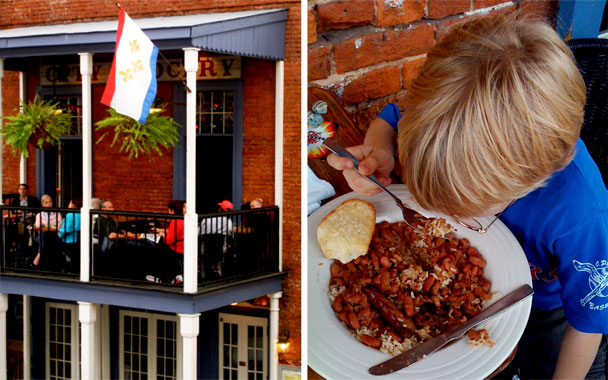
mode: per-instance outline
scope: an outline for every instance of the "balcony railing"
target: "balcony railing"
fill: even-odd
[[[132,285],[153,283],[160,286],[178,286],[183,279],[184,235],[184,217],[170,214],[143,213],[97,210],[91,210],[90,217],[90,281],[128,283]],[[199,215],[197,231],[197,247],[199,288],[211,282],[226,281],[279,271],[278,232],[278,206],[258,209]],[[2,212],[1,241],[1,273],[6,274],[21,274],[70,278],[80,278],[80,213],[73,209],[41,208],[28,208],[9,206],[0,206]]]

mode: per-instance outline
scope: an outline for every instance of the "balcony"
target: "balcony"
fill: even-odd
[[[168,214],[91,210],[90,217],[89,259],[90,263],[89,282],[80,282],[80,213],[71,209],[0,206],[3,216],[0,234],[1,260],[0,276],[5,290],[15,289],[17,282],[22,286],[29,282],[35,294],[40,286],[54,286],[61,292],[74,287],[91,293],[91,297],[102,289],[106,293],[130,291],[132,295],[143,295],[151,291],[155,293],[183,295],[183,216]],[[277,206],[258,209],[199,215],[197,233],[198,288],[195,297],[272,280],[274,289],[283,275],[279,270],[279,210]],[[63,228],[56,226],[60,218]],[[48,221],[42,228],[40,221]],[[81,294],[76,300],[84,300]],[[39,252],[41,259],[35,260]]]

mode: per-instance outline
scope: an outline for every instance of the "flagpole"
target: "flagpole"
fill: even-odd
[[[158,53],[163,60],[172,68],[174,67],[162,53],[159,48]],[[182,83],[184,86],[187,92],[187,93],[191,93],[191,91],[187,85],[183,78],[179,78]],[[116,6],[120,9],[122,9],[121,5],[117,2],[115,2]]]

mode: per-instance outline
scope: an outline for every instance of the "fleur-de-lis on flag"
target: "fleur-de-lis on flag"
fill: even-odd
[[[120,75],[122,75],[123,78],[122,78],[124,82],[126,82],[132,79],[133,79],[133,75],[131,71],[131,69],[127,69],[124,71],[119,71]]]
[[[134,72],[138,72],[144,70],[144,67],[140,58],[139,60],[132,62]]]
[[[134,40],[130,42],[129,43],[131,47],[131,51],[132,53],[136,51],[140,50],[140,47],[137,40]]]

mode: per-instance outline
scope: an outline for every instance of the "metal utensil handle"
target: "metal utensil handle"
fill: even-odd
[[[355,170],[364,177],[369,179],[384,190],[388,191],[377,178],[373,173],[368,176],[361,173],[358,168],[360,163],[360,161],[346,149],[331,139],[328,138],[324,140],[323,144],[333,153],[337,155],[343,157],[348,158],[353,162]]]

